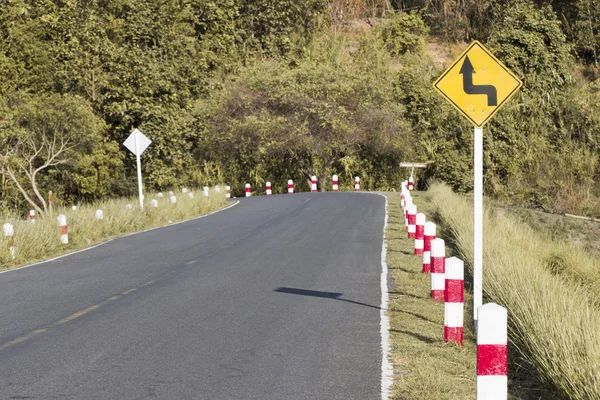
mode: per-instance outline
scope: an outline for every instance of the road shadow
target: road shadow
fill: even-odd
[[[382,309],[378,306],[375,306],[368,304],[347,299],[341,298],[344,293],[328,292],[302,289],[285,287],[281,287],[274,290],[274,292],[297,295],[313,297],[324,298],[332,299],[345,302],[363,306],[380,310]]]

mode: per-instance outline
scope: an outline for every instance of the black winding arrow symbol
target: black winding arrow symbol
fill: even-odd
[[[474,68],[467,55],[459,73],[463,75],[463,88],[465,93],[471,95],[481,95],[483,94],[488,96],[488,106],[497,106],[497,91],[495,86],[489,85],[473,85],[473,80]]]

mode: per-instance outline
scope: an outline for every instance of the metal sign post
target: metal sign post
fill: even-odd
[[[481,43],[474,41],[440,77],[434,84],[434,88],[439,93],[470,122],[474,125],[474,248],[473,271],[473,305],[474,319],[477,323],[478,307],[482,305],[483,240],[483,127],[491,118],[522,86],[522,82],[487,49]]]
[[[483,129],[476,127],[474,129],[474,247],[473,278],[473,296],[474,320],[477,321],[477,313],[478,307],[482,305],[482,275],[483,253]]]
[[[136,155],[138,186],[140,207],[143,211],[143,201],[144,199],[142,187],[141,161],[140,156],[152,142],[152,141],[145,136],[142,132],[135,128],[134,130],[124,143],[124,146]]]

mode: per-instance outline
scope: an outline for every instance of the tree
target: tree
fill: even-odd
[[[345,157],[355,157],[368,148],[374,151],[392,150],[398,153],[408,153],[403,148],[412,133],[402,118],[402,109],[394,103],[389,71],[382,71],[390,65],[377,62],[387,56],[385,50],[373,42],[364,42],[353,57],[349,57],[344,46],[337,39],[327,38],[314,49],[307,50],[308,58],[298,61],[291,67],[282,62],[272,61],[260,62],[244,71],[239,77],[228,84],[221,95],[215,98],[206,116],[208,127],[210,148],[221,149],[221,154],[234,151],[241,157],[254,157],[255,162],[263,164],[269,156],[292,161],[307,181],[315,174],[321,182],[325,182],[333,166]]]
[[[53,170],[58,171],[64,168],[73,167],[78,159],[94,152],[98,147],[103,148],[102,144],[103,122],[96,117],[84,101],[80,97],[65,95],[42,95],[32,96],[21,94],[15,94],[7,97],[2,103],[2,116],[0,120],[0,140],[2,151],[0,155],[0,173],[8,177],[28,203],[42,215],[48,213],[48,205],[42,192],[48,187],[40,188],[40,180],[48,185],[49,172]]]

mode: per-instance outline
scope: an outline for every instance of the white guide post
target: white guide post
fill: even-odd
[[[477,321],[478,316],[477,311],[482,304],[482,282],[483,242],[483,145],[483,129],[475,127],[474,130],[474,253],[473,276],[473,291],[474,297],[473,302],[474,320]]]

